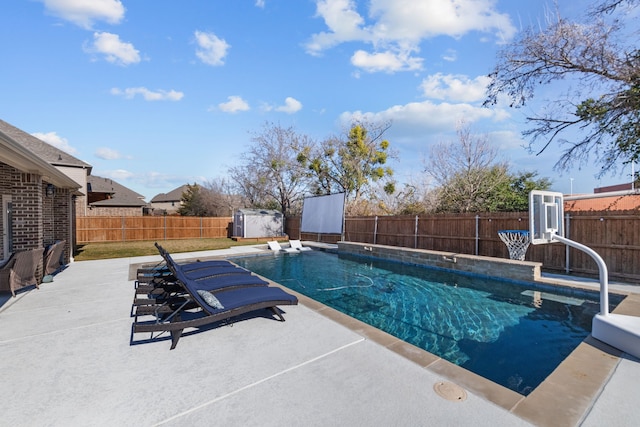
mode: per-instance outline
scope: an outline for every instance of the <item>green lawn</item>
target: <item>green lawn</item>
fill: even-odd
[[[78,245],[77,254],[73,257],[76,261],[142,256],[151,255],[158,255],[158,250],[154,245],[155,241],[138,241],[134,242],[87,243]],[[170,253],[174,253],[224,249],[235,246],[258,244],[254,241],[248,241],[240,242],[227,238],[218,238],[216,239],[200,239],[166,240],[157,242]]]

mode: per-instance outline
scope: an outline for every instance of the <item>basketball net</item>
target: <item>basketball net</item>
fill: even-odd
[[[508,248],[510,259],[523,261],[525,259],[525,255],[530,243],[529,232],[522,230],[505,230],[497,232],[500,238]]]

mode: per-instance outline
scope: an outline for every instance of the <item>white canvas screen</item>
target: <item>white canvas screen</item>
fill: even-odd
[[[344,193],[336,193],[338,194],[305,198],[304,200],[301,224],[301,232],[341,234],[343,226],[344,202]]]

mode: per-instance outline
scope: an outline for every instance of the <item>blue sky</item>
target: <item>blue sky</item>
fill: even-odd
[[[520,134],[524,127],[523,112],[500,105],[490,109],[481,107],[488,75],[495,63],[496,52],[526,26],[540,24],[554,7],[553,1],[526,1],[456,0],[457,9],[451,9],[451,0],[191,0],[187,1],[67,0],[10,0],[3,5],[3,24],[0,28],[3,63],[0,73],[0,118],[92,164],[94,175],[110,177],[149,199],[181,185],[225,176],[251,144],[251,137],[269,122],[291,127],[318,140],[340,133],[354,116],[392,121],[387,137],[399,158],[391,164],[399,182],[417,180],[422,171],[431,144],[455,139],[455,124],[463,118],[475,133],[486,133],[515,171],[534,171],[553,180],[553,190],[585,194],[598,186],[628,182],[631,170],[627,167],[598,181],[596,165],[561,173],[551,170],[561,151],[554,146],[538,157],[527,152]],[[580,2],[559,1],[564,16],[575,14]]]

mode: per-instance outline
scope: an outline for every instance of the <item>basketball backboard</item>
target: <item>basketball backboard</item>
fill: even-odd
[[[529,203],[530,238],[532,244],[545,244],[553,241],[552,237],[554,234],[564,237],[563,198],[563,193],[547,191],[535,190],[530,192]]]

